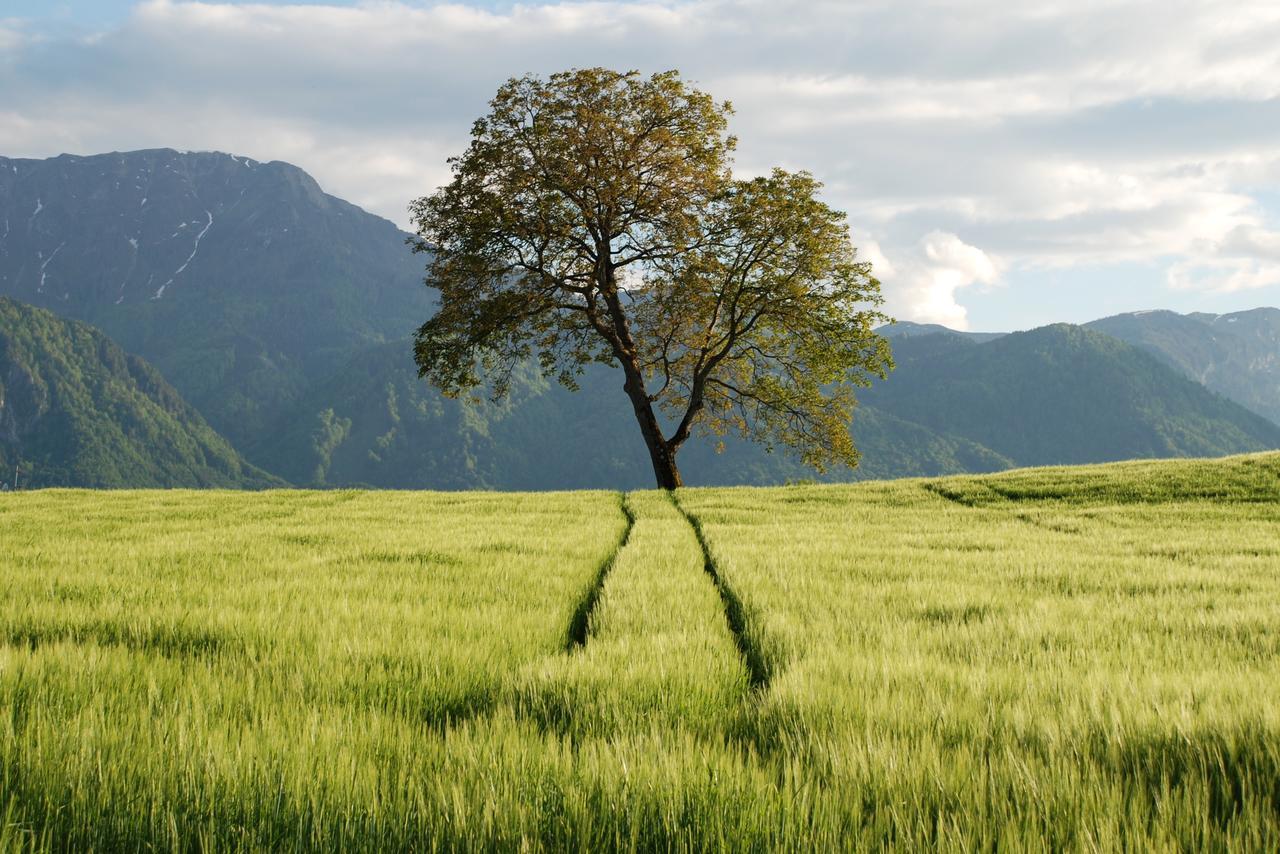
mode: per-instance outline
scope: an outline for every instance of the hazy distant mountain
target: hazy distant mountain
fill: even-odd
[[[257,438],[281,409],[300,396],[305,388],[371,344],[405,335],[430,312],[431,295],[421,284],[423,262],[406,251],[403,233],[391,223],[323,192],[312,178],[294,166],[215,153],[181,153],[167,149],[41,160],[0,159],[0,293],[97,325],[127,350],[149,359],[216,428],[238,444]]]
[[[399,488],[419,487],[528,489],[569,488],[640,488],[653,486],[653,474],[616,370],[594,367],[582,379],[580,392],[571,392],[527,369],[514,379],[510,399],[500,403],[447,400],[418,379],[407,343],[370,348],[328,380],[312,388],[282,423],[250,450],[255,459],[274,461],[274,471],[298,484],[325,485],[362,484]],[[970,441],[948,436],[867,407],[855,414],[855,434],[864,459],[858,477],[886,477],[1000,470],[1011,462]],[[690,485],[767,484],[815,475],[781,453],[769,454],[756,445],[727,440],[725,452],[717,455],[712,441],[694,439],[680,454],[681,471]],[[831,472],[827,479],[849,480],[855,474],[844,469]]]
[[[22,465],[21,486],[158,487],[261,487],[284,484],[247,464],[153,368],[137,357],[126,354],[99,331],[83,323],[64,320],[46,311],[0,296],[0,481],[12,484],[15,464]]]
[[[1152,352],[1205,386],[1280,424],[1280,308],[1260,308],[1226,315],[1196,314],[1182,315],[1169,311],[1149,311],[1118,315],[1089,323],[1088,327],[1103,332]]]
[[[949,333],[897,339],[894,350],[898,368],[890,380],[864,393],[866,404],[929,428],[964,437],[1024,465],[1098,462],[1142,457],[1207,456],[1280,448],[1280,427],[1184,377],[1148,353],[1100,332],[1062,324],[1009,335],[981,344]]]
[[[1210,456],[1280,447],[1280,428],[1190,381],[1146,353],[1103,334],[1063,325],[981,341],[947,332],[894,337],[897,369],[888,381],[863,391],[852,429],[863,460],[857,472],[834,471],[826,479],[911,476],[945,472],[996,470],[1013,466],[1172,456]],[[275,471],[294,482],[317,485],[366,484],[383,487],[593,488],[632,488],[652,485],[652,475],[616,372],[602,367],[587,372],[577,393],[567,391],[529,371],[516,379],[510,400],[500,403],[447,401],[417,379],[407,345],[391,344],[369,350],[309,393],[251,455],[275,463]],[[732,443],[718,456],[709,441],[696,441],[681,452],[681,469],[691,485],[777,483],[813,475],[788,458],[749,444]]]

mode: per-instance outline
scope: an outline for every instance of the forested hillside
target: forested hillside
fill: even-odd
[[[1280,426],[1202,387],[1144,351],[1103,334],[1071,325],[1056,325],[978,343],[958,335],[942,334],[899,339],[894,343],[898,368],[891,380],[865,393],[866,403],[935,429],[945,429],[988,447],[1021,465],[1071,464],[1135,458],[1217,455],[1280,448]]]
[[[19,470],[20,486],[155,487],[187,486],[249,488],[283,485],[281,481],[245,463],[236,451],[205,422],[149,364],[114,345],[104,334],[83,323],[61,319],[50,313],[0,296],[0,480],[12,485],[15,468]]]

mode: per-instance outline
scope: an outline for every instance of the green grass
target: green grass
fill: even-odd
[[[1280,556],[1280,454],[1212,461],[1143,463],[859,485],[630,493],[480,494],[333,492],[46,492],[0,495],[0,848],[47,850],[184,849],[375,850],[455,848],[728,850],[869,848],[1274,850],[1280,846]]]

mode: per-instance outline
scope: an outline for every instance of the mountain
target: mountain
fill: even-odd
[[[960,336],[939,334],[900,338],[894,344],[897,369],[890,380],[864,392],[865,404],[923,426],[969,439],[1022,465],[1070,464],[1153,457],[1210,456],[1280,448],[1280,427],[1193,382],[1147,352],[1096,331],[1060,324],[977,343]]]
[[[424,262],[407,250],[405,232],[325,192],[296,166],[218,153],[186,153],[165,149],[43,160],[0,159],[0,292],[98,326],[126,349],[147,359],[230,441],[256,463],[299,483],[368,483],[384,486],[514,486],[645,484],[651,475],[634,427],[608,372],[588,380],[592,390],[576,396],[531,376],[516,403],[467,406],[443,398],[416,379],[405,335],[433,311],[433,294],[421,284]],[[1005,461],[970,443],[867,411],[860,415],[859,433],[884,437],[885,454],[867,454],[864,472],[932,475],[1003,467]],[[733,445],[720,457],[705,443],[684,453],[715,482],[774,482],[809,474],[786,458]],[[609,412],[616,441],[605,441],[590,429],[599,411]],[[336,442],[346,417],[353,431]]]
[[[323,192],[311,176],[291,165],[207,152],[189,153],[163,149],[78,157],[66,154],[46,160],[0,159],[0,293],[96,325],[128,351],[146,358],[223,434],[239,447],[254,442],[303,391],[370,345],[405,336],[432,311],[432,295],[421,283],[424,264],[404,247],[405,235],[395,225]]]
[[[11,483],[15,466],[21,466],[21,486],[154,487],[219,487],[252,488],[283,485],[279,480],[247,464],[153,368],[136,356],[128,355],[99,331],[83,323],[61,319],[49,312],[0,296],[0,480]]]
[[[1221,315],[1198,313],[1183,315],[1168,311],[1148,311],[1119,315],[1092,322],[1087,327],[1113,336],[1150,352],[1210,389],[1280,424],[1280,308],[1261,308],[1253,310]]]
[[[529,370],[519,377],[510,400],[500,403],[447,400],[416,377],[407,336],[434,308],[432,292],[421,284],[424,261],[407,250],[404,231],[323,191],[309,175],[291,165],[215,153],[181,153],[168,149],[42,160],[0,159],[0,293],[94,325],[163,374],[172,415],[185,399],[249,461],[298,485],[515,489],[648,486],[653,478],[616,373],[595,366],[572,394]],[[1155,318],[1113,324],[1117,334],[1160,353],[1163,361],[1100,332],[1060,326],[1011,335],[967,333],[905,322],[881,328],[892,341],[899,367],[887,382],[862,392],[852,429],[863,460],[857,472],[834,471],[820,479],[938,475],[1054,462],[1092,462],[1134,457],[1224,454],[1280,446],[1276,428],[1174,372],[1170,364],[1263,412],[1277,401],[1273,314],[1221,317],[1171,315],[1181,327],[1156,333]],[[788,457],[734,440],[718,455],[713,440],[695,440],[680,455],[689,484],[772,483],[814,476]],[[116,445],[85,466],[60,470],[52,450],[41,459],[67,483],[118,483],[147,468],[145,443]],[[131,417],[96,398],[75,410],[98,413],[93,429],[73,436],[132,436]],[[231,483],[258,484],[261,478],[215,436],[204,440]],[[192,483],[192,470],[172,462],[164,430],[156,430],[156,471],[147,482]],[[25,406],[22,454],[30,454],[53,421],[30,428],[37,406]],[[24,356],[24,377],[54,356]],[[110,453],[128,462],[108,477]],[[98,440],[65,438],[61,450]],[[1250,379],[1237,389],[1231,377],[1242,372]]]
[[[946,332],[894,336],[896,369],[889,380],[862,391],[852,430],[863,460],[856,472],[832,471],[819,480],[920,476],[946,472],[993,471],[1015,466],[1177,456],[1208,456],[1280,448],[1280,428],[1188,380],[1147,353],[1100,333],[1060,324],[1023,333],[983,338]],[[653,478],[616,372],[599,366],[586,372],[579,392],[568,392],[529,369],[515,378],[510,399],[500,403],[446,400],[417,379],[407,342],[374,347],[310,390],[252,453],[253,458],[274,461],[276,473],[299,484],[508,489],[633,488],[649,486]],[[815,477],[786,456],[730,440],[720,455],[709,440],[693,441],[680,453],[681,470],[690,485],[763,484]]]
[[[897,321],[890,324],[886,324],[876,329],[877,333],[891,340],[922,337],[929,335],[942,334],[958,337],[977,343],[983,343],[1002,337],[1008,333],[985,333],[958,331],[938,324],[925,324],[908,321]]]
[[[616,371],[599,366],[586,371],[577,392],[568,391],[529,368],[515,377],[509,398],[498,404],[485,400],[448,400],[418,379],[407,341],[371,348],[327,380],[310,390],[281,423],[250,450],[254,458],[274,461],[274,471],[296,483],[320,486],[363,484],[391,488],[437,487],[510,489],[639,488],[652,486],[653,473]],[[853,429],[864,458],[857,477],[884,477],[998,470],[1009,467],[1010,461],[968,440],[952,437],[869,408],[858,408]],[[726,440],[722,454],[709,439],[694,439],[681,451],[681,471],[689,485],[766,484],[815,476],[790,458],[741,441]],[[856,473],[837,469],[822,479],[849,480]]]

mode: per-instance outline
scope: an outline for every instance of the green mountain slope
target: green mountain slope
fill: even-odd
[[[1280,309],[1260,308],[1226,315],[1198,314],[1181,315],[1170,311],[1150,311],[1119,315],[1092,322],[1086,327],[1103,332],[1151,352],[1208,388],[1280,424]]]
[[[1073,464],[1137,458],[1222,455],[1280,448],[1280,427],[1184,377],[1148,353],[1098,332],[1062,324],[1009,335],[980,344],[950,334],[899,339],[894,345],[898,368],[889,382],[878,385],[863,396],[868,404],[921,425],[962,436],[1004,455],[1021,465]]]
[[[0,160],[0,293],[100,327],[125,349],[149,360],[222,433],[239,446],[261,435],[278,413],[312,384],[371,344],[408,334],[431,311],[431,293],[421,285],[422,263],[404,247],[405,234],[391,223],[325,193],[304,171],[283,162],[261,163],[224,154],[151,150],[80,157],[64,155],[46,160]]]
[[[21,486],[151,487],[263,487],[284,484],[246,463],[150,365],[118,348],[106,335],[83,323],[61,319],[49,312],[0,296],[0,481],[12,482],[15,465],[22,465]]]
[[[500,403],[445,399],[417,378],[407,342],[370,348],[327,381],[316,386],[262,442],[250,448],[249,455],[295,483],[318,485],[365,484],[382,487],[542,489],[553,488],[642,488],[652,485],[653,475],[617,373],[601,367],[587,372],[577,393],[568,391],[529,370],[515,378],[510,399]],[[856,477],[923,476],[1007,468],[1010,461],[968,440],[952,438],[867,407],[857,410],[853,431],[864,457]],[[681,453],[681,469],[688,483],[701,485],[782,483],[789,479],[813,477],[813,473],[783,454],[770,454],[757,446],[728,440],[721,454],[709,440],[693,440]],[[825,480],[849,480],[855,472],[831,471]]]

